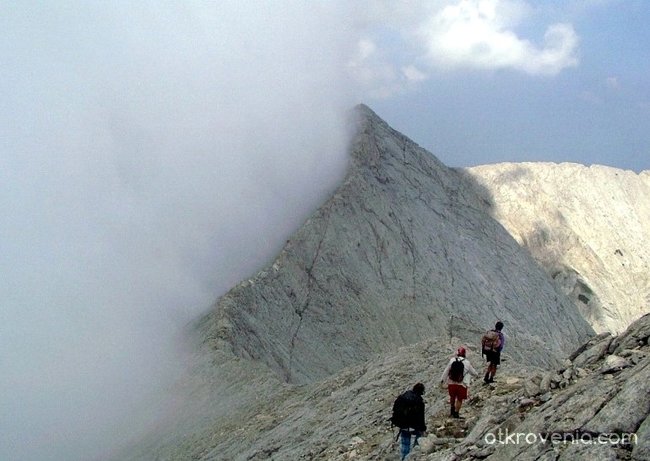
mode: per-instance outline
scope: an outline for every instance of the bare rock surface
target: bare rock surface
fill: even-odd
[[[621,336],[604,333],[597,336],[571,300],[543,269],[530,245],[522,247],[493,216],[500,216],[490,189],[465,171],[449,169],[428,152],[387,125],[365,106],[358,107],[357,134],[350,145],[351,161],[348,174],[336,193],[289,239],[277,258],[259,273],[230,290],[191,330],[195,351],[187,360],[190,373],[179,383],[167,417],[144,439],[138,440],[114,458],[122,460],[396,460],[395,430],[387,423],[393,399],[419,380],[427,385],[429,435],[415,451],[410,459],[444,460],[507,459],[643,459],[648,450],[648,333],[650,326],[647,315]],[[504,360],[494,385],[473,384],[460,421],[447,418],[446,390],[437,386],[441,370],[457,346],[464,344],[477,370],[483,367],[477,346],[482,332],[497,320],[504,321],[508,337]],[[486,436],[501,429],[547,433],[562,431],[617,432],[635,429],[641,436],[637,445],[623,444],[600,447],[567,444],[514,446],[486,443]],[[604,307],[601,316],[594,310],[582,310],[592,322],[610,315]],[[581,280],[591,287],[596,285],[582,276]]]
[[[358,107],[357,134],[351,145],[351,164],[346,179],[332,197],[291,237],[274,263],[223,296],[201,323],[201,333],[215,350],[228,350],[237,356],[263,362],[289,383],[305,383],[328,376],[345,366],[355,364],[373,355],[428,338],[456,336],[472,342],[498,319],[505,323],[515,355],[539,365],[551,365],[556,358],[567,354],[593,332],[569,299],[561,293],[532,257],[492,217],[483,192],[472,178],[444,166],[430,153],[390,127],[365,106]]]
[[[476,426],[480,432],[471,439],[466,439],[451,450],[455,453],[468,449],[464,455],[456,458],[470,460],[483,458],[475,456],[486,445],[493,446],[494,452],[484,459],[493,460],[532,460],[545,459],[563,461],[582,459],[586,460],[615,459],[647,460],[650,438],[646,428],[650,410],[650,354],[649,337],[650,315],[646,315],[629,327],[625,335],[638,337],[639,341],[633,348],[641,358],[636,364],[621,368],[609,375],[603,375],[600,370],[613,355],[608,352],[598,360],[589,364],[583,375],[572,378],[565,388],[551,389],[549,399],[540,399],[531,407],[519,412],[516,418],[507,420],[511,425],[480,425],[480,421],[491,419],[491,409],[483,411]],[[507,399],[513,403],[522,398],[522,391],[514,390]],[[490,399],[489,405],[505,403],[511,414],[515,413],[513,404]],[[442,459],[443,452],[422,459]],[[575,362],[569,362],[567,369],[575,368]]]
[[[470,385],[469,397],[461,410],[463,420],[448,417],[447,391],[438,385],[441,371],[459,342],[459,338],[425,340],[370,359],[364,363],[346,368],[323,380],[305,385],[287,385],[269,378],[262,369],[245,371],[253,381],[240,386],[255,388],[257,394],[238,407],[231,407],[227,421],[219,420],[210,425],[201,420],[202,429],[179,443],[170,443],[161,451],[148,446],[135,457],[133,452],[119,459],[212,460],[233,460],[398,461],[399,443],[394,440],[398,431],[387,422],[394,397],[419,381],[425,384],[427,434],[409,456],[409,461],[542,460],[566,461],[579,460],[647,460],[650,452],[650,432],[648,428],[650,409],[650,315],[646,315],[630,326],[625,335],[636,338],[634,348],[619,347],[580,369],[570,358],[559,368],[546,370],[522,363],[506,353],[495,383],[485,386],[479,378]],[[639,361],[605,376],[600,370],[609,357],[633,350]],[[568,369],[581,373],[569,373],[562,387],[557,380],[548,389],[544,387],[544,376],[563,376]],[[480,371],[482,362],[477,348],[468,347],[468,358]],[[220,393],[216,392],[201,405],[209,406],[219,402]],[[540,387],[531,393],[535,382]]]
[[[597,332],[621,332],[634,320],[650,310],[650,235],[650,171],[636,173],[598,165],[588,166],[566,163],[505,163],[471,168],[466,171],[482,185],[493,205],[494,217],[538,260],[548,273],[581,310]]]

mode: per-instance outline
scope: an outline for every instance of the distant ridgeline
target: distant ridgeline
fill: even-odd
[[[598,165],[588,167],[576,164],[525,163],[477,166],[468,170],[491,196],[495,209],[493,214],[522,246],[526,248],[577,306],[596,331],[620,332],[642,315],[650,311],[650,200],[650,171],[636,173]]]

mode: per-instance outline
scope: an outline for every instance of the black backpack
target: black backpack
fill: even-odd
[[[392,414],[390,420],[392,424],[402,429],[413,427],[417,422],[417,417],[419,405],[419,400],[417,395],[412,391],[407,391],[398,396],[393,405]]]
[[[456,382],[462,382],[464,375],[464,365],[463,360],[457,357],[454,362],[452,362],[449,372],[449,379]]]

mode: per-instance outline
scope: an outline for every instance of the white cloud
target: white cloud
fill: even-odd
[[[519,37],[513,28],[520,23],[527,10],[524,3],[501,0],[462,0],[439,10],[420,26],[419,36],[427,48],[427,56],[433,66],[446,69],[461,67],[488,69],[500,69],[509,68],[525,72],[532,75],[554,75],[566,68],[576,66],[578,62],[576,55],[578,38],[571,24],[554,24],[549,26],[544,36],[543,47],[536,46],[528,40]]]
[[[358,61],[363,61],[369,58],[376,53],[377,48],[375,43],[371,40],[367,38],[364,38],[358,41],[358,50],[357,57]]]
[[[535,20],[534,13],[538,11],[522,0],[440,0],[434,1],[374,1],[354,4],[353,14],[359,36],[356,55],[350,60],[348,69],[364,94],[373,97],[387,97],[404,91],[429,78],[432,73],[456,69],[510,69],[530,75],[555,75],[563,70],[577,65],[578,36],[570,23],[556,23],[548,25],[540,45],[526,37],[526,25]]]
[[[374,41],[368,38],[362,38],[357,43],[357,49],[355,54],[352,59],[348,62],[347,68],[353,78],[359,86],[358,91],[372,98],[383,99],[390,97],[402,91],[404,87],[400,79],[400,75],[393,64],[383,54]]]
[[[423,81],[428,78],[427,74],[420,70],[416,67],[412,65],[408,65],[410,66],[403,67],[402,70],[403,75],[410,81],[417,82]]]

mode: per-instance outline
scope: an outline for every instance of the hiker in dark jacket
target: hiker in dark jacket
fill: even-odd
[[[425,436],[427,428],[425,422],[425,404],[422,395],[424,395],[425,387],[422,383],[417,383],[412,390],[407,391],[398,397],[393,407],[393,416],[390,420],[400,428],[399,436],[400,438],[400,444],[401,460],[404,460],[410,452],[412,447],[418,445],[418,438]],[[406,416],[400,416],[400,408],[409,408],[406,411]]]
[[[500,364],[500,357],[505,345],[505,337],[502,331],[504,324],[499,320],[495,325],[494,329],[486,332],[482,338],[482,353],[486,358],[487,365],[485,375],[483,380],[485,384],[488,384],[494,382],[494,377],[496,373],[498,365]]]
[[[455,357],[451,358],[443,372],[441,378],[441,385],[447,385],[448,391],[450,398],[450,416],[454,418],[460,418],[460,411],[463,400],[467,399],[468,395],[467,389],[471,381],[472,376],[477,377],[478,373],[466,358],[466,349],[461,346],[458,349]],[[458,374],[456,374],[456,362],[462,363],[462,367],[458,368]]]

